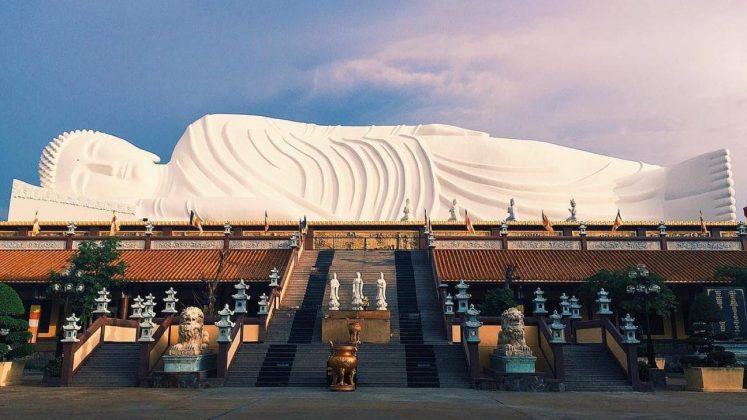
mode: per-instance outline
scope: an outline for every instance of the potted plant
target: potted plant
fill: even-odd
[[[692,325],[692,334],[687,340],[695,349],[695,353],[682,358],[687,386],[687,390],[693,391],[716,392],[741,392],[743,387],[744,369],[736,366],[736,359],[734,353],[725,351],[723,347],[714,345],[711,331],[706,322],[697,322]]]
[[[16,291],[6,284],[0,282],[0,386],[16,384],[21,382],[26,362],[26,357],[34,352],[28,341],[31,335],[28,331],[28,322],[23,318],[25,311],[21,300]]]

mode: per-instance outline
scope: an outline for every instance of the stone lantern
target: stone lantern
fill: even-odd
[[[63,327],[64,335],[64,339],[61,340],[61,342],[78,342],[77,333],[82,327],[76,323],[81,320],[77,316],[76,318],[75,313],[72,313],[70,317],[66,318],[66,323]]]
[[[268,297],[264,292],[260,297],[260,301],[258,303],[258,315],[267,315],[268,313],[268,308],[269,304]]]
[[[464,323],[465,330],[466,334],[466,341],[469,343],[480,343],[479,331],[479,327],[483,324],[477,318],[480,313],[480,311],[475,308],[474,305],[470,305],[469,309],[466,312],[467,319]]]
[[[143,304],[143,298],[138,295],[133,300],[134,303],[131,305],[132,313],[130,316],[131,319],[133,319],[137,320],[142,318],[142,312],[144,307]]]
[[[664,221],[660,221],[660,223],[658,227],[660,237],[666,237],[667,235],[666,229],[667,229],[666,225]]]
[[[568,297],[565,293],[562,293],[561,297],[560,295],[560,299],[561,315],[564,317],[570,317],[571,313],[570,308],[571,304]]]
[[[165,292],[167,297],[163,299],[165,306],[165,308],[161,311],[168,316],[170,314],[174,314],[178,312],[175,306],[179,299],[175,298],[175,295],[178,293],[171,287]]]
[[[454,313],[454,305],[453,298],[451,294],[447,294],[444,305],[444,314],[447,315],[453,315]]]
[[[70,222],[67,226],[66,236],[67,235],[71,236],[75,235],[77,226],[72,222]]]
[[[550,326],[551,332],[551,343],[565,343],[564,328],[564,325],[559,321],[563,318],[558,313],[556,309],[551,316],[552,322]]]
[[[292,232],[291,236],[290,237],[290,246],[293,250],[293,248],[297,248],[299,245],[299,236],[298,232]]]
[[[747,227],[745,226],[745,222],[741,221],[738,223],[737,230],[738,236],[742,237],[747,236]]]
[[[534,309],[533,312],[535,316],[542,316],[547,315],[547,311],[545,307],[546,300],[547,299],[543,297],[544,293],[538,286],[534,293],[535,297],[533,300]]]
[[[275,267],[273,267],[269,276],[270,282],[268,287],[275,288],[279,287],[279,281],[280,277],[279,270]]]
[[[241,281],[234,286],[238,293],[231,295],[235,302],[235,304],[233,312],[236,314],[247,314],[247,301],[251,298],[246,293],[247,286],[242,279]]]
[[[579,300],[575,295],[571,297],[570,301],[571,319],[575,320],[579,320],[583,318],[582,317],[580,313],[582,306],[579,302]]]
[[[153,234],[154,226],[150,221],[148,221],[145,226],[146,231],[145,234],[149,236],[150,236]]]
[[[235,323],[231,321],[230,317],[235,313],[229,309],[229,305],[225,303],[225,307],[217,313],[221,319],[214,324],[218,327],[219,331],[217,342],[229,342],[232,340],[230,338],[231,330],[235,325]]]
[[[469,307],[469,300],[472,296],[466,292],[469,287],[470,286],[463,281],[465,280],[460,280],[456,287],[458,292],[455,297],[457,301],[457,313],[464,314],[468,311]]]
[[[150,342],[154,341],[152,336],[155,325],[152,321],[155,316],[153,309],[155,305],[154,298],[152,294],[146,295],[146,300],[143,304],[142,321],[140,324],[141,332],[140,338],[137,340],[140,342]]]
[[[608,297],[609,293],[602,288],[597,294],[598,296],[596,302],[598,306],[597,314],[601,316],[608,316],[612,315],[612,311],[610,309],[610,305],[612,300]]]
[[[582,237],[586,237],[587,235],[587,227],[586,225],[582,223],[579,227],[579,236]]]
[[[430,248],[436,248],[436,236],[432,233],[434,232],[429,232],[427,236],[428,246]]]
[[[630,314],[626,314],[626,317],[622,320],[624,324],[620,329],[622,330],[624,335],[623,342],[629,344],[634,344],[639,343],[635,335],[637,328],[634,324],[635,319],[630,316]]]
[[[230,223],[227,220],[224,224],[224,235],[228,236],[231,235],[232,231],[232,227]]]
[[[500,236],[507,236],[508,234],[508,225],[504,220],[501,224],[500,231]]]
[[[98,293],[98,297],[94,299],[96,305],[96,309],[91,313],[101,316],[112,314],[108,309],[108,305],[111,301],[109,292],[103,287]]]

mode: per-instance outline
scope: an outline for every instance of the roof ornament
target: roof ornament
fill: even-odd
[[[570,203],[570,208],[568,208],[568,210],[570,214],[566,221],[570,222],[574,222],[577,220],[576,217],[577,212],[576,207],[576,203],[574,198],[571,198]]]
[[[408,197],[405,202],[405,205],[403,211],[403,216],[400,221],[409,221],[410,219],[410,214],[411,210],[410,205],[410,200]]]
[[[455,197],[452,202],[452,205],[449,210],[450,216],[448,220],[449,221],[456,221],[458,220],[457,215],[457,201]]]
[[[511,198],[507,210],[508,215],[506,219],[507,222],[516,220],[515,213],[515,202],[514,198]]]
[[[660,223],[658,227],[660,237],[666,237],[667,235],[667,227],[664,221],[660,221]]]

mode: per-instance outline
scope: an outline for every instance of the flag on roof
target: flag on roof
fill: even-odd
[[[543,210],[542,211],[542,222],[544,227],[546,231],[553,233],[555,231],[554,230],[551,223],[545,214]]]
[[[38,216],[38,211],[35,212],[35,216],[34,218],[31,232],[31,236],[36,236],[40,231],[40,226]]]
[[[113,236],[119,233],[120,227],[116,213],[116,211],[111,212],[113,213],[110,228],[110,236]]]
[[[701,233],[707,235],[709,233],[703,216],[702,209],[699,213],[700,219],[700,223]]]
[[[617,214],[614,220],[612,227],[612,232],[614,232],[620,227],[623,225],[623,220],[622,220],[620,211],[618,208]]]
[[[203,232],[202,223],[203,221],[194,209],[190,213],[189,224],[199,230],[201,235]]]
[[[470,217],[467,210],[465,208],[465,224],[468,232],[473,233],[475,233],[475,230]]]

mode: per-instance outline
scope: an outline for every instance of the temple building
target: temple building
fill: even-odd
[[[560,296],[577,294],[580,284],[600,270],[626,270],[641,263],[664,278],[677,297],[678,309],[667,319],[657,317],[650,323],[655,340],[672,343],[687,337],[687,309],[694,295],[708,288],[729,286],[715,275],[721,267],[747,267],[747,235],[742,222],[707,222],[704,228],[700,222],[627,222],[612,232],[612,223],[552,222],[552,233],[540,221],[476,222],[468,230],[465,221],[419,222],[309,222],[301,227],[297,222],[268,221],[264,222],[204,223],[198,228],[183,222],[120,222],[116,236],[126,268],[124,291],[112,297],[111,317],[127,320],[136,296],[163,296],[169,287],[176,291],[182,306],[200,305],[206,282],[217,281],[217,307],[232,305],[236,282],[247,283],[248,314],[258,314],[261,294],[273,297],[271,319],[244,321],[255,326],[244,332],[251,337],[235,354],[236,361],[226,370],[226,384],[252,385],[279,380],[287,384],[305,384],[303,366],[298,364],[281,380],[254,367],[236,373],[244,360],[265,358],[272,345],[292,343],[300,353],[302,346],[323,346],[320,329],[330,292],[327,278],[338,277],[344,306],[356,271],[362,274],[364,295],[371,296],[380,273],[388,280],[387,296],[392,319],[392,341],[401,343],[386,351],[400,354],[403,361],[408,358],[406,347],[411,343],[431,347],[436,360],[450,360],[449,364],[438,362],[419,384],[413,375],[409,382],[406,370],[400,372],[400,385],[445,386],[469,384],[469,379],[459,366],[464,364],[462,348],[451,344],[460,342],[461,327],[455,315],[446,316],[443,307],[447,293],[456,300],[459,281],[468,284],[472,302],[479,303],[487,290],[498,287],[511,289],[527,317],[533,317],[534,290],[542,288],[549,308],[559,307]],[[42,310],[35,340],[55,340],[61,326],[61,301],[47,295],[49,271],[63,271],[82,241],[100,240],[111,236],[111,225],[106,222],[78,222],[74,224],[42,221],[32,237],[32,222],[1,222],[0,227],[0,279],[17,289],[27,307]],[[580,314],[584,321],[596,319],[595,309],[585,305]],[[359,384],[377,384],[386,379],[362,374]],[[278,286],[271,286],[273,268],[279,273]],[[497,338],[482,332],[484,346]],[[384,361],[370,361],[386,371]],[[624,315],[613,315],[616,326]],[[408,321],[416,313],[418,323]],[[80,383],[96,383],[90,378]]]

